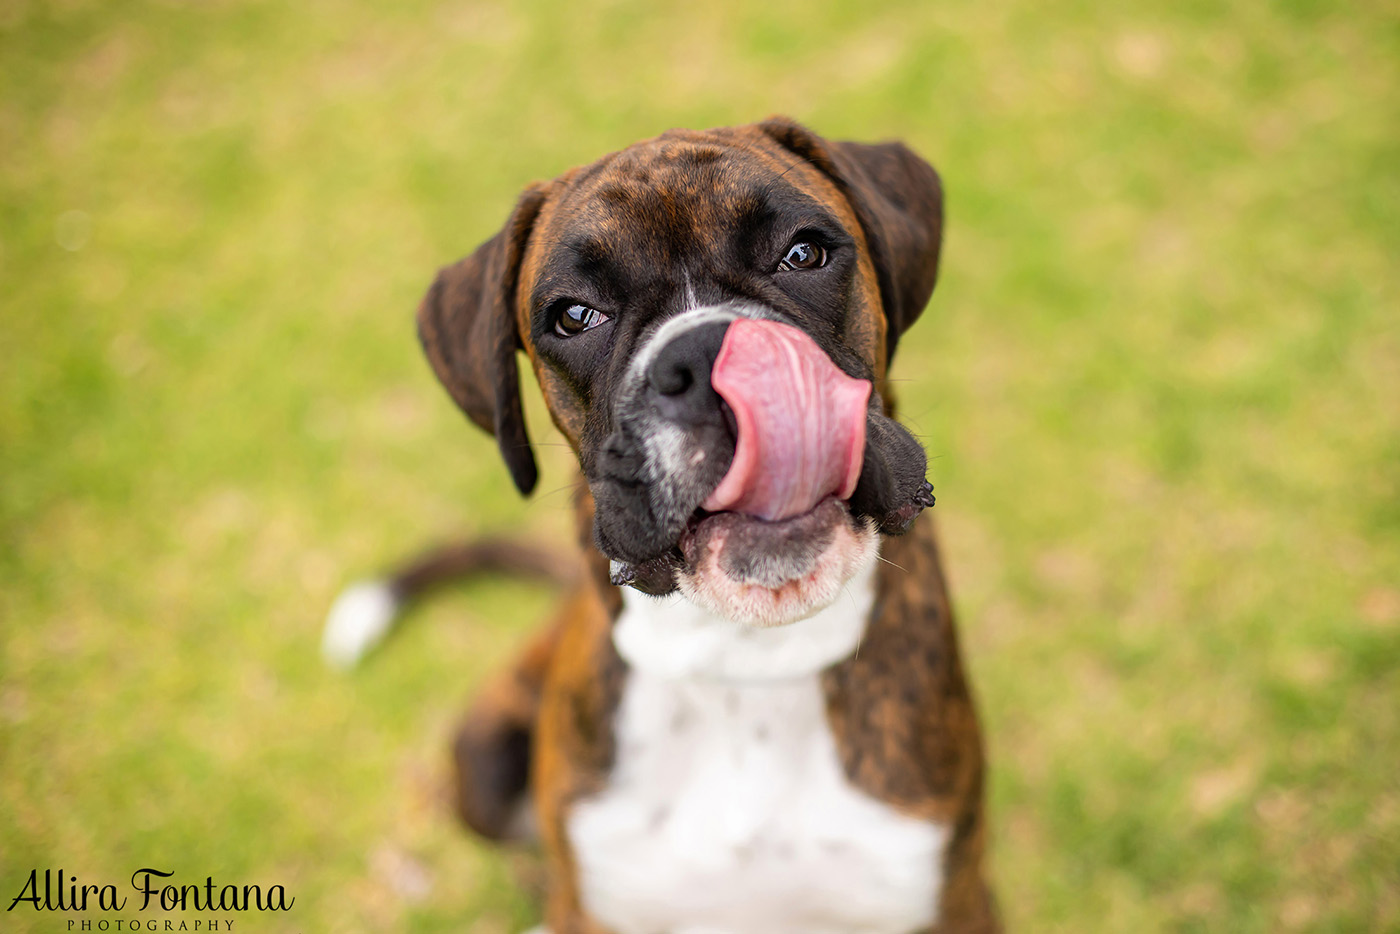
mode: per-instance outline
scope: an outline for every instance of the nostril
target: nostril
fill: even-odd
[[[655,367],[650,380],[655,391],[662,395],[671,396],[682,395],[694,384],[694,377],[690,367],[683,365]]]

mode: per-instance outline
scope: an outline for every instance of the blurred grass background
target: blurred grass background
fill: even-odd
[[[424,607],[367,667],[345,678],[317,661],[320,618],[339,587],[436,539],[489,529],[560,535],[567,526],[567,452],[545,445],[543,495],[521,504],[487,441],[453,410],[416,348],[411,315],[434,270],[495,232],[523,185],[670,127],[742,123],[785,111],[831,137],[905,139],[941,169],[948,192],[948,235],[941,288],[896,360],[904,414],[929,445],[947,554],[990,749],[994,866],[1005,916],[1015,931],[1369,931],[1400,930],[1400,19],[1393,4],[1142,2],[696,4],[399,2],[5,3],[0,12],[0,891],[13,898],[34,866],[120,885],[146,864],[177,871],[176,882],[282,882],[298,900],[290,915],[243,918],[253,931],[516,931],[535,917],[502,857],[459,834],[442,803],[448,729],[476,681],[506,658],[551,600],[531,588],[482,581]],[[54,930],[55,920],[16,909],[5,930]]]

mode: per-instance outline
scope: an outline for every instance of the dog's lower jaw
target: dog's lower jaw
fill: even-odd
[[[818,551],[804,558],[796,575],[773,580],[773,571],[763,568],[762,556],[751,556],[744,567],[725,551],[736,546],[728,540],[737,535],[733,525],[716,529],[701,546],[683,545],[689,559],[676,575],[677,586],[686,599],[714,616],[751,627],[771,627],[787,625],[812,616],[837,601],[850,579],[873,564],[878,550],[879,534],[868,520],[850,521],[841,504],[830,502],[813,511],[815,517],[827,512],[835,515],[818,542]]]
[[[629,666],[665,678],[695,678],[733,683],[764,683],[814,675],[856,653],[875,602],[876,561],[879,544],[878,537],[869,558],[839,587],[839,598],[789,625],[753,626],[711,611],[681,593],[659,598],[623,588],[622,610],[612,630],[612,643]]]

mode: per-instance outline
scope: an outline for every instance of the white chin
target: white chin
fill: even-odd
[[[853,528],[842,507],[840,521],[833,520],[829,526],[830,538],[815,556],[806,561],[803,573],[778,582],[769,579],[758,582],[732,571],[733,561],[726,561],[725,549],[735,547],[729,530],[720,529],[710,534],[697,560],[677,575],[678,587],[687,599],[709,612],[732,621],[756,627],[777,627],[802,620],[831,605],[841,594],[847,582],[876,559],[879,535],[868,521]]]

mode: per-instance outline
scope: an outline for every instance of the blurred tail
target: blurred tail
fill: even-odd
[[[437,547],[384,577],[356,583],[342,591],[330,609],[323,631],[322,656],[330,666],[349,669],[387,636],[400,614],[409,604],[445,584],[482,573],[495,573],[541,580],[563,587],[575,581],[579,572],[576,560],[545,548],[510,540],[485,539]]]

